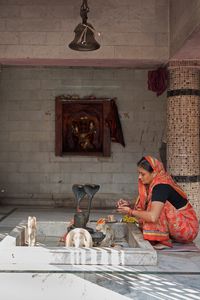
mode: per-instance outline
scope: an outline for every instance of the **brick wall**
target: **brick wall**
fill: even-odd
[[[115,69],[33,67],[4,67],[0,75],[0,190],[3,203],[71,205],[72,194],[71,190],[72,184],[89,182],[101,184],[101,188],[94,201],[96,206],[110,206],[121,196],[131,198],[136,195],[137,181],[136,162],[145,154],[150,154],[158,157],[158,150],[160,146],[165,124],[166,100],[166,94],[157,98],[154,93],[147,90],[147,70]],[[54,130],[55,116],[54,112],[55,96],[61,94],[78,94],[82,96],[93,94],[99,97],[117,97],[117,103],[119,110],[127,148],[123,148],[120,144],[112,143],[112,155],[108,158],[84,157],[54,157]]]

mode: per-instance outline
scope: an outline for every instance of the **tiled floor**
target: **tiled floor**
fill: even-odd
[[[169,253],[160,251],[158,254],[158,266],[152,266],[131,267],[95,266],[73,266],[59,265],[46,267],[41,265],[34,264],[34,271],[31,267],[34,262],[30,259],[30,265],[0,265],[0,300],[20,299],[39,300],[64,299],[66,294],[74,300],[85,299],[83,300],[97,299],[106,300],[111,299],[142,299],[157,299],[164,300],[177,299],[181,300],[188,299],[196,300],[200,299],[200,253],[187,252]],[[13,207],[0,207],[0,240],[15,226],[23,220],[27,220],[29,215],[35,215],[39,221],[61,221],[70,220],[73,216],[73,212],[63,208],[55,208]],[[105,215],[112,213],[111,211],[102,211],[92,211],[90,219],[96,219]],[[200,233],[196,240],[196,244],[200,247]],[[34,295],[33,289],[36,291]]]

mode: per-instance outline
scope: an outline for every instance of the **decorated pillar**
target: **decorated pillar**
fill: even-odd
[[[199,104],[200,96],[200,75],[198,67],[195,64],[195,62],[183,61],[171,61],[169,64],[169,76],[167,113],[167,168],[169,172],[174,178],[179,185],[183,187],[188,196],[188,198],[195,209],[199,219],[200,219],[200,138],[200,108]]]

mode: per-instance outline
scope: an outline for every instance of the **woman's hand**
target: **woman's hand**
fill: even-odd
[[[130,202],[127,200],[121,199],[119,200],[118,201],[116,207],[118,208],[125,207],[129,207],[130,206]]]
[[[132,209],[132,210],[129,208],[127,206],[126,213],[127,213],[139,219],[142,219],[142,221],[154,223],[158,222],[160,215],[164,206],[164,203],[157,201],[153,201],[151,205],[151,209],[148,211],[138,210]],[[125,210],[123,209],[126,207],[120,207],[119,206],[118,211],[124,213]],[[129,209],[129,213],[128,210],[128,208]]]
[[[119,208],[118,206],[117,212],[121,213],[122,214],[132,215],[131,214],[131,208],[127,206],[120,206]]]

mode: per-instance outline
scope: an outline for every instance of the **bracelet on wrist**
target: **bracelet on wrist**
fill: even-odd
[[[130,207],[129,210],[128,215],[131,216],[132,216],[132,209]]]

